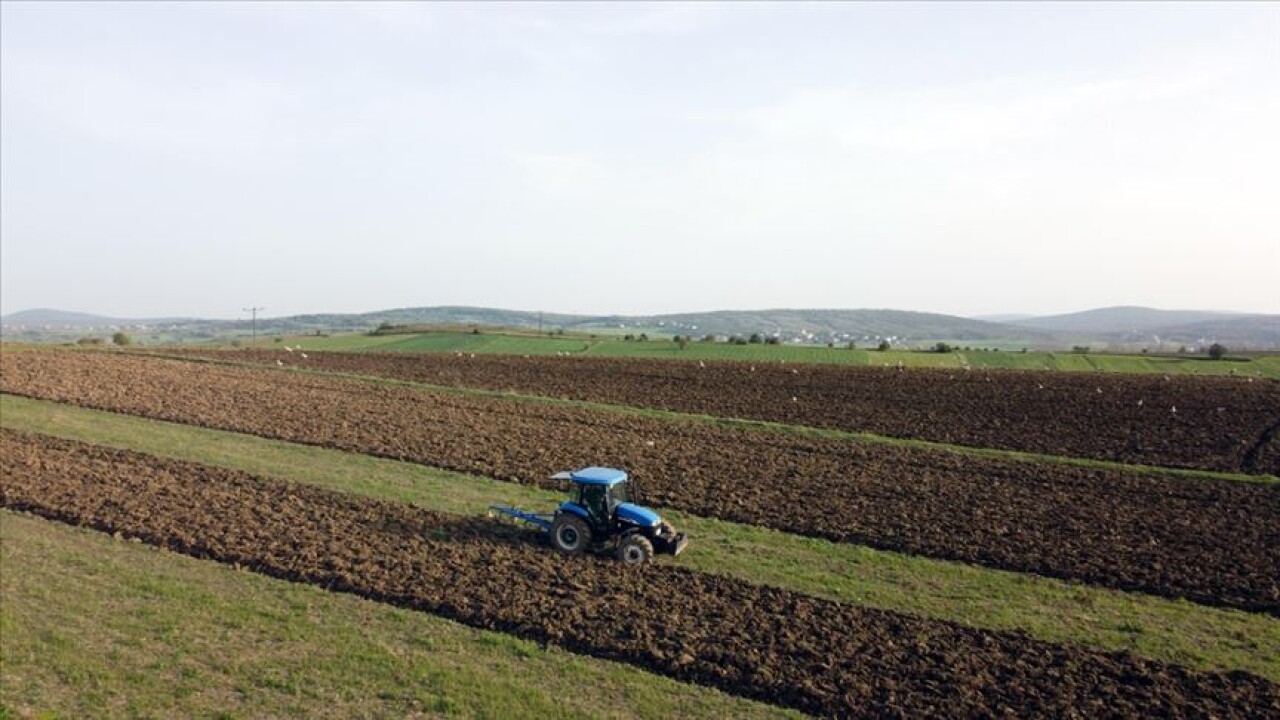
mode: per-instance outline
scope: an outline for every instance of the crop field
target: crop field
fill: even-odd
[[[1213,628],[1240,616],[1237,641],[1265,659],[1280,637],[1280,443],[1280,385],[1266,380],[709,364],[581,358],[321,353],[243,352],[171,358],[129,354],[37,350],[3,355],[0,391],[15,396],[469,473],[546,493],[555,470],[606,463],[629,471],[644,502],[733,542],[718,522],[829,545],[893,553],[945,582],[942,563],[1081,588],[1101,599],[1128,595]],[[760,558],[760,570],[718,571],[693,561],[629,568],[599,557],[561,557],[517,529],[469,514],[287,482],[254,472],[11,429],[6,419],[3,440],[3,507],[131,538],[184,554],[425,613],[774,706],[821,716],[1020,715],[1200,715],[1250,717],[1280,713],[1280,688],[1270,661],[1173,662],[1080,633],[1034,630],[961,615],[937,588],[936,602],[865,604],[805,578],[803,551],[794,550],[791,572]]]
[[[280,338],[280,343],[305,350],[354,351],[535,355],[570,355],[586,357],[627,357],[664,360],[769,362],[887,367],[919,367],[1035,370],[1185,375],[1231,375],[1280,378],[1280,354],[1238,355],[1218,362],[1196,355],[1159,355],[1022,350],[1006,343],[989,343],[1001,349],[967,347],[972,341],[949,341],[956,351],[943,353],[898,349],[884,351],[856,348],[787,344],[775,345],[690,342],[683,349],[666,338],[647,341],[627,341],[615,335],[535,335],[528,333],[433,331],[413,334],[373,335],[362,333],[337,333],[326,336],[294,336]]]

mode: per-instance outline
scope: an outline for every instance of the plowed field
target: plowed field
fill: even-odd
[[[172,550],[436,613],[476,627],[500,630],[583,653],[625,661],[662,674],[821,715],[846,716],[1001,715],[1083,717],[1109,715],[1250,717],[1280,714],[1280,686],[1246,673],[1208,674],[1130,657],[1038,642],[1019,634],[974,630],[947,623],[865,609],[669,567],[631,568],[589,557],[566,558],[518,537],[514,531],[479,520],[460,520],[401,505],[330,493],[319,489],[260,479],[241,473],[5,430],[0,436],[0,501],[4,506],[132,537]]]
[[[308,353],[229,351],[189,350],[206,357],[257,361],[396,378],[433,384],[474,387],[739,418],[852,430],[956,444],[1165,466],[1280,475],[1280,443],[1274,431],[1280,423],[1280,383],[1268,380],[985,370],[975,371],[729,363],[706,364],[654,360],[429,354]]]
[[[1056,465],[986,459],[940,451],[923,451],[643,418],[532,403],[376,386],[351,380],[111,354],[29,352],[6,356],[1,385],[8,392],[138,415],[380,455],[549,486],[543,478],[557,470],[607,462],[632,471],[645,501],[716,517],[878,547],[1280,615],[1280,487],[1191,480]]]

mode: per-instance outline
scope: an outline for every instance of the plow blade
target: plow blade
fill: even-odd
[[[684,551],[688,543],[688,539],[685,533],[677,533],[671,525],[663,523],[658,532],[654,537],[654,551],[659,554],[668,554],[675,556]]]
[[[676,535],[672,544],[671,555],[676,556],[683,552],[688,543],[688,539],[685,533],[680,533]]]

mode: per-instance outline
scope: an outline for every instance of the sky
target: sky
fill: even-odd
[[[758,308],[890,308],[958,314],[1060,313],[1114,305],[1280,312],[1280,3],[804,4],[28,3],[0,2],[0,311],[47,307],[123,317],[195,316],[234,319],[256,305],[268,316],[438,305],[474,305],[553,312],[638,314]]]

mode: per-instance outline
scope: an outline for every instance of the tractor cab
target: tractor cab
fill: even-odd
[[[629,562],[646,562],[655,552],[677,554],[685,548],[685,535],[676,533],[655,511],[630,502],[628,475],[623,470],[601,467],[589,467],[573,472],[558,473],[552,478],[571,481],[570,498],[558,507],[552,533],[552,543],[565,552],[578,552],[592,545],[612,540],[616,542],[620,557]]]
[[[624,518],[619,517],[620,510],[623,516],[635,516],[636,510],[645,510],[636,506],[629,506],[628,477],[625,472],[610,468],[590,467],[571,473],[559,474],[573,483],[569,501],[561,505],[561,509],[569,509],[564,506],[574,506],[570,511],[586,511],[578,514],[585,518],[597,534],[605,535],[610,533],[616,522]],[[656,514],[644,511],[653,518],[635,518],[644,520],[657,521]]]

